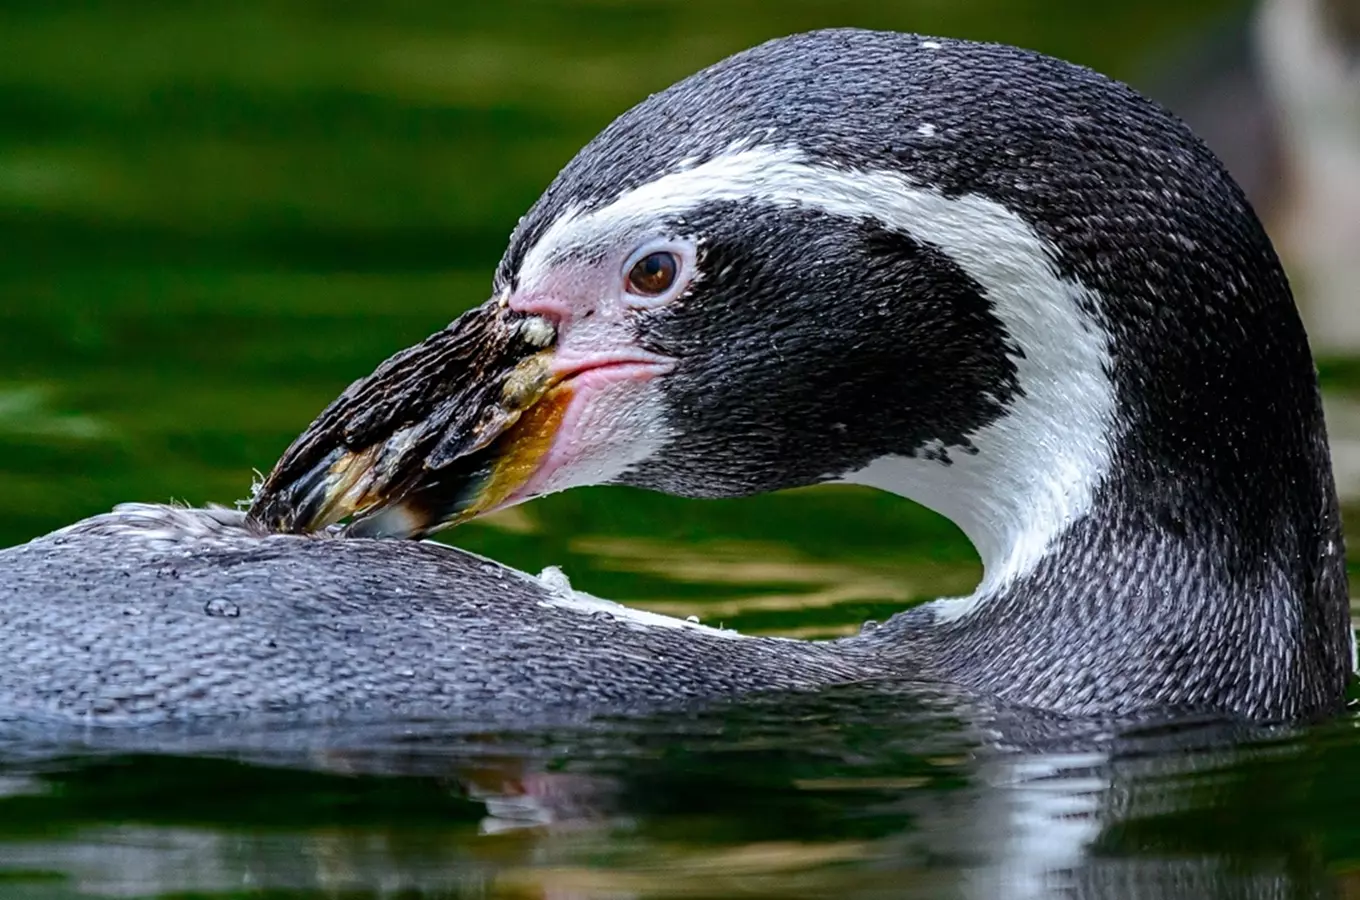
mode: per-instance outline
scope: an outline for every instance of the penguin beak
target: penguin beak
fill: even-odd
[[[504,300],[492,300],[464,314],[447,328],[385,361],[370,375],[353,384],[290,445],[254,496],[249,516],[273,532],[311,532],[352,516],[348,533],[356,535],[418,537],[508,504],[536,471],[552,443],[572,393],[563,373],[552,366],[558,329],[546,318],[513,312]]]

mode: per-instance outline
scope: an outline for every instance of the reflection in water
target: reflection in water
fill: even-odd
[[[224,894],[245,888],[410,897],[490,896],[567,898],[848,896],[1158,898],[1317,896],[1328,892],[1329,867],[1352,857],[1355,847],[1321,839],[1320,825],[1297,818],[1305,808],[1349,820],[1356,791],[1342,775],[1360,761],[1344,737],[1352,722],[1302,732],[1249,731],[1211,722],[1102,727],[967,708],[955,699],[905,688],[765,698],[653,722],[622,722],[536,733],[474,734],[431,723],[298,729],[266,727],[197,734],[82,735],[82,759],[61,761],[72,746],[8,743],[6,794],[0,801],[0,879],[36,898],[76,890],[93,895]],[[197,758],[127,752],[171,741]]]
[[[584,536],[571,541],[571,550],[590,558],[597,569],[653,575],[671,584],[697,584],[720,590],[738,588],[737,595],[717,598],[710,592],[692,599],[658,597],[644,598],[633,603],[648,610],[677,617],[698,617],[707,624],[731,626],[747,633],[773,633],[788,637],[815,639],[858,633],[865,619],[859,612],[869,603],[897,609],[950,593],[967,594],[977,582],[976,566],[919,559],[909,569],[889,558],[865,561],[814,559],[789,544],[750,540],[712,540],[682,544],[629,536]],[[790,628],[787,619],[771,614],[815,611],[820,611],[817,621]],[[761,613],[770,624],[762,627]]]

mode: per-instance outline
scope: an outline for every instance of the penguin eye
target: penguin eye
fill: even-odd
[[[674,283],[680,268],[680,261],[675,254],[665,251],[652,252],[637,261],[631,269],[627,278],[627,289],[631,293],[643,296],[657,296],[667,291]]]

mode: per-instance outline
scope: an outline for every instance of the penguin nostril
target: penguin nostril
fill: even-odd
[[[541,349],[547,347],[557,339],[557,328],[556,324],[541,316],[531,316],[519,322],[518,331],[520,339],[532,347]]]

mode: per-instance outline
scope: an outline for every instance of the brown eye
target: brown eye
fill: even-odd
[[[680,267],[680,263],[676,256],[670,252],[660,251],[648,255],[639,260],[629,272],[627,282],[628,290],[632,293],[645,296],[657,296],[667,291],[674,283]]]

